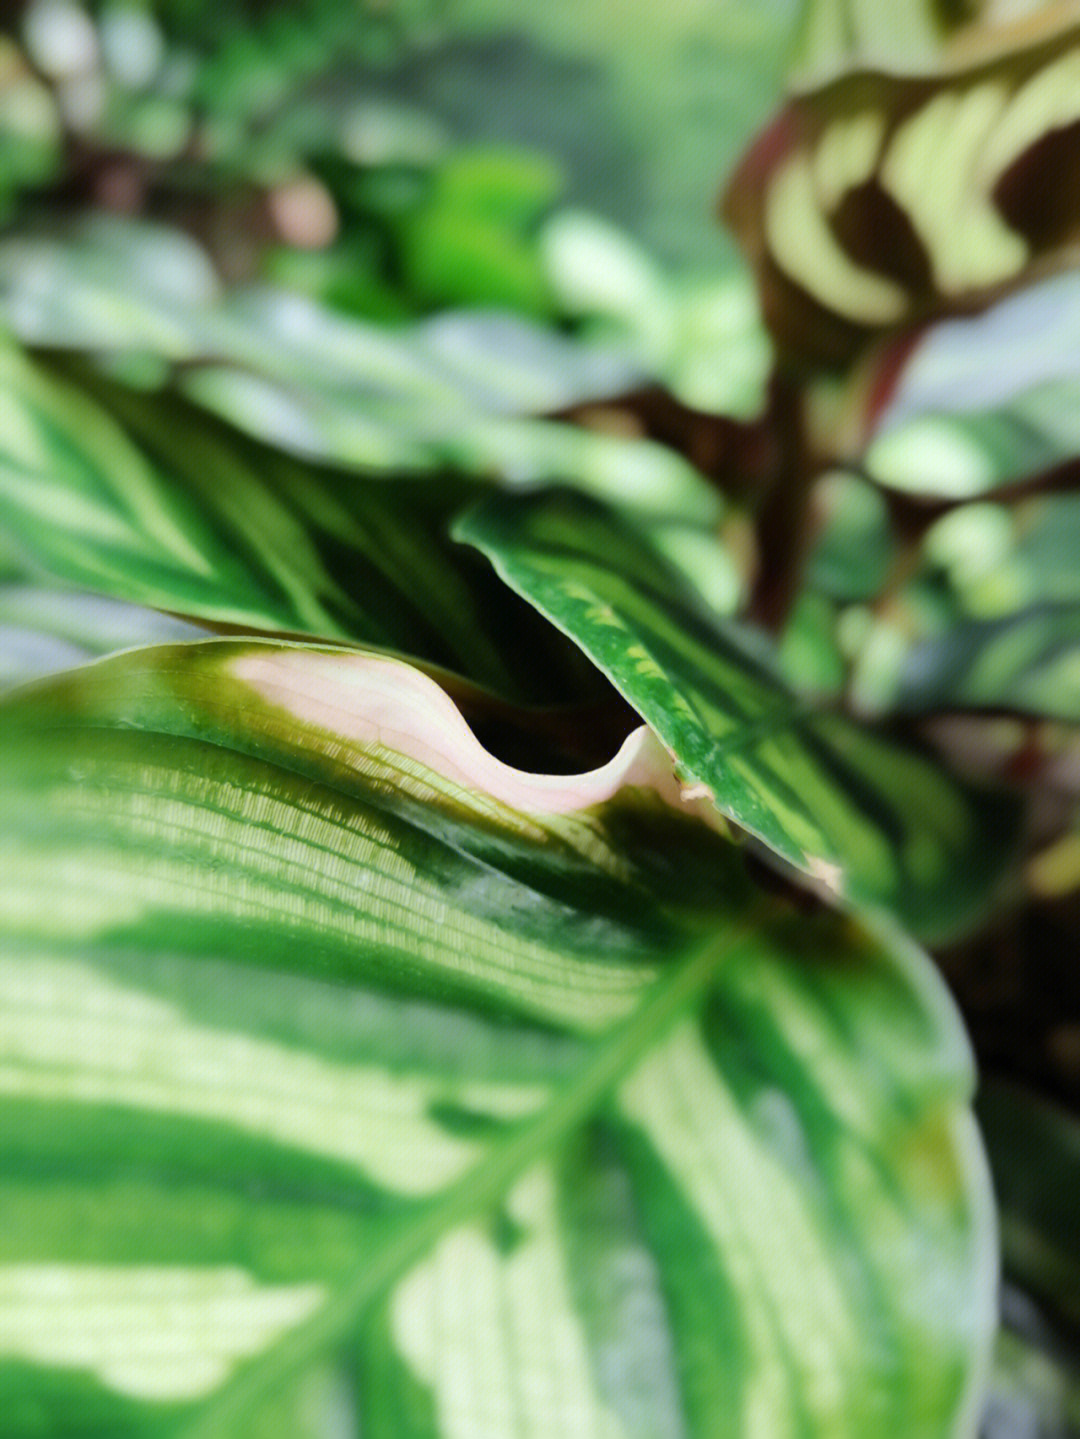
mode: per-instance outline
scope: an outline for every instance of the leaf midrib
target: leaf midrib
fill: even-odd
[[[669,974],[657,982],[633,1014],[597,1044],[574,1081],[562,1087],[548,1107],[514,1131],[471,1171],[448,1188],[416,1221],[394,1235],[377,1255],[363,1259],[334,1296],[309,1319],[286,1334],[234,1374],[180,1432],[183,1439],[227,1439],[247,1410],[338,1344],[357,1326],[367,1308],[398,1278],[427,1254],[443,1235],[495,1203],[530,1166],[555,1149],[590,1117],[609,1093],[668,1028],[703,995],[721,962],[731,963],[735,946],[756,941],[755,915],[714,932]]]

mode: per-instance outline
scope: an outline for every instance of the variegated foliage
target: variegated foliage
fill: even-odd
[[[861,40],[859,7],[809,6],[807,48],[814,51],[813,29],[851,37],[836,78],[795,98],[751,148],[729,184],[724,210],[757,270],[767,319],[789,361],[843,366],[875,335],[980,306],[1021,284],[1071,264],[1080,223],[1077,176],[1080,128],[1080,13],[1075,5],[1037,7],[1025,26],[967,26],[951,45],[938,42],[941,20],[932,6],[873,6],[869,45]],[[892,57],[891,74],[882,74],[876,57],[886,49]]]
[[[133,651],[13,695],[2,710],[6,959],[0,989],[4,1154],[0,1329],[5,1434],[72,1433],[80,1418],[114,1435],[176,1422],[192,1434],[868,1435],[904,1428],[966,1433],[974,1413],[992,1321],[994,1257],[988,1190],[969,1114],[970,1063],[954,1014],[928,963],[899,939],[756,892],[735,849],[690,814],[666,752],[642,729],[602,771],[546,777],[515,771],[482,750],[439,687],[400,662],[346,652],[245,640]]]
[[[441,315],[388,328],[276,287],[223,287],[198,244],[164,225],[48,213],[45,206],[0,242],[0,633],[8,691],[0,710],[0,1439],[177,1434],[192,1439],[788,1439],[974,1436],[985,1404],[996,1313],[997,1238],[966,1037],[936,969],[895,924],[937,941],[962,933],[1005,898],[1022,831],[1015,797],[960,782],[908,733],[858,722],[768,639],[734,618],[746,567],[725,541],[746,521],[676,448],[642,437],[620,396],[650,380],[733,398],[744,421],[761,397],[764,341],[743,279],[723,290],[713,330],[634,248],[587,216],[557,216],[544,238],[565,330],[496,314]],[[1032,468],[1030,414],[1039,416],[1047,468],[1073,453],[1043,389],[1074,380],[1067,323],[1049,358],[1024,300],[1030,355],[988,404],[968,359],[1015,336],[1009,311],[971,322],[993,345],[894,336],[926,318],[979,307],[1064,262],[1076,235],[1075,186],[1034,205],[1046,174],[1075,164],[1076,9],[815,4],[808,6],[793,105],[737,175],[729,209],[756,262],[784,370],[859,360],[841,395],[813,397],[820,432],[859,474],[830,477],[854,504],[811,556],[809,600],[865,606],[893,553],[885,495],[912,497],[937,454],[936,499],[976,502]],[[879,710],[990,705],[1016,683],[1038,713],[1076,714],[1070,642],[1076,595],[1024,556],[1037,516],[1007,552],[1032,589],[1022,612],[971,609],[971,571],[948,570],[967,629],[913,625]],[[863,639],[889,630],[886,608],[862,616]],[[927,563],[956,552],[932,530]]]

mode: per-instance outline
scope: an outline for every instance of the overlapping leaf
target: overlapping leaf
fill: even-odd
[[[1002,1329],[998,1338],[986,1423],[1005,1432],[1023,1429],[1044,1439],[1069,1439],[1080,1422],[1080,1379],[1073,1342],[1080,1319],[1080,1231],[1076,1223],[1075,1193],[1080,1171],[1080,1129],[1066,1108],[1015,1083],[991,1078],[981,1089],[978,1106],[1000,1206],[1004,1270]]]
[[[844,895],[892,908],[923,934],[943,934],[957,927],[983,902],[1013,844],[1012,807],[1000,798],[971,794],[948,778],[927,756],[834,714],[817,712],[787,689],[731,629],[701,610],[644,536],[615,515],[569,495],[492,498],[464,519],[457,532],[487,553],[503,578],[580,644],[656,731],[677,759],[681,774],[705,787],[722,811],[785,859]]]
[[[1072,722],[1078,714],[1076,676],[1080,634],[1080,591],[1075,562],[1080,531],[1080,503],[1073,494],[1044,495],[1007,507],[989,500],[953,507],[927,530],[914,571],[867,628],[855,658],[851,687],[855,702],[865,714],[972,709],[1009,711]]]
[[[0,582],[0,687],[4,688],[71,666],[115,650],[150,644],[205,637],[205,630],[160,612],[95,595],[50,589],[23,582]]]
[[[0,517],[12,548],[27,569],[46,580],[225,626],[379,645],[455,670],[502,690],[539,698],[558,693],[566,662],[523,606],[507,607],[508,595],[446,533],[450,518],[477,487],[455,478],[401,480],[400,485],[303,464],[245,439],[161,395],[148,396],[85,376],[80,386],[13,350],[0,351],[0,378],[4,399],[0,425]],[[525,635],[532,635],[528,667],[520,659]]]
[[[180,1417],[198,1435],[476,1435],[495,1432],[687,1436],[970,1431],[991,1321],[993,1265],[987,1191],[969,1116],[969,1058],[948,999],[921,956],[840,916],[798,914],[748,883],[737,851],[693,818],[662,749],[641,730],[603,771],[547,778],[509,769],[482,750],[434,683],[397,662],[344,651],[242,640],[167,647],[110,658],[16,694],[1,707],[5,964],[1,976],[0,1364],[5,1433],[156,1431]]]
[[[267,288],[220,291],[203,251],[173,230],[98,219],[59,234],[15,235],[0,243],[0,312],[25,345],[102,353],[115,371],[144,387],[172,378],[183,395],[255,437],[296,455],[364,472],[429,473],[451,467],[472,475],[520,483],[557,476],[592,493],[615,495],[649,510],[707,522],[719,509],[716,494],[681,456],[653,442],[596,432],[536,417],[633,386],[647,373],[631,348],[579,341],[502,312],[447,313],[399,330],[347,317],[302,296]]]
[[[809,11],[840,44],[851,34],[852,68],[794,99],[752,145],[730,181],[724,212],[756,270],[766,317],[786,360],[797,366],[844,369],[875,339],[953,314],[968,314],[1048,275],[1072,269],[1080,217],[1076,204],[1077,137],[1080,132],[1080,9],[1075,4],[1039,5],[1030,25],[969,26],[969,8],[945,15],[929,5],[863,7],[849,29],[852,7],[827,2]],[[934,54],[936,35],[959,20],[968,44]],[[873,55],[907,34],[912,63],[902,45],[884,71]],[[856,33],[865,17],[873,42],[865,47]]]
[[[1003,710],[1073,722],[1080,722],[1080,611],[1074,604],[1025,609],[1004,620],[960,623],[936,639],[926,640],[911,649],[899,670],[892,708],[914,712],[950,709],[980,709]]]
[[[1004,9],[987,0],[957,6],[940,0],[911,0],[901,7],[876,0],[809,0],[803,5],[799,30],[791,58],[792,80],[799,89],[825,84],[852,70],[927,75],[947,73],[975,57],[985,58],[1065,28],[1077,17],[1076,5],[1048,3],[1044,0],[1023,0]]]
[[[1075,1192],[1080,1170],[1080,1130],[1075,1119],[1062,1107],[1001,1079],[988,1083],[978,1105],[1000,1199],[1003,1247],[1006,1265],[1012,1277],[1073,1327],[1080,1323],[1080,1239],[1075,1220]]]

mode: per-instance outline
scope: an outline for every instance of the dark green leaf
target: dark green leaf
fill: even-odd
[[[567,494],[526,499],[495,497],[465,517],[457,532],[486,552],[507,582],[577,641],[668,745],[686,779],[704,786],[724,813],[786,860],[841,895],[890,907],[923,934],[940,936],[961,926],[980,908],[1015,843],[1013,807],[1001,798],[974,794],[947,777],[929,757],[834,713],[819,712],[798,699],[750,650],[735,628],[703,611],[645,538],[619,517]]]
[[[1077,1185],[1080,1180],[1080,1126],[1063,1108],[1009,1083],[1000,1081],[984,1084],[977,1106],[986,1139],[1000,1205],[1004,1258],[1007,1271],[1028,1291],[1074,1326],[1080,1326],[1080,1232],[1076,1212]]]
[[[144,395],[85,376],[81,387],[10,349],[0,355],[4,402],[0,425],[0,518],[23,565],[49,580],[224,626],[374,644],[452,669],[503,690],[541,699],[552,694],[543,659],[551,659],[557,695],[566,665],[524,606],[507,607],[505,593],[473,558],[445,537],[449,519],[477,489],[455,478],[380,480],[320,469],[257,445],[164,396]],[[527,665],[520,660],[522,636],[534,635]]]

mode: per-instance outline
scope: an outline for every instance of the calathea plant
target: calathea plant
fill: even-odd
[[[0,1435],[262,1436],[695,1436],[972,1436],[985,1415],[998,1310],[998,1217],[973,1106],[973,1054],[929,946],[947,948],[1076,876],[1068,771],[1079,632],[1074,566],[1029,559],[1072,515],[1073,276],[1078,190],[1048,181],[1078,163],[1080,15],[1042,6],[1008,23],[933,6],[807,5],[789,107],[735,173],[725,208],[754,265],[777,359],[764,412],[707,414],[660,335],[690,311],[625,237],[557,206],[550,166],[439,149],[421,105],[382,154],[352,97],[430,43],[423,6],[341,15],[342,6],[257,7],[244,22],[200,4],[20,7],[2,52],[9,152],[0,253],[0,464],[5,662],[0,998]],[[1021,1279],[1075,1321],[1068,1224],[1044,1205]],[[636,330],[580,258],[595,249],[655,307]],[[752,393],[763,340],[747,303],[724,340]],[[1028,1131],[1004,1090],[986,1110],[991,1135]],[[1024,1184],[1002,1184],[1007,1235],[1023,1230]],[[1068,1124],[1040,1110],[1038,1135],[1068,1155]],[[993,538],[994,565],[980,564],[971,535]]]

